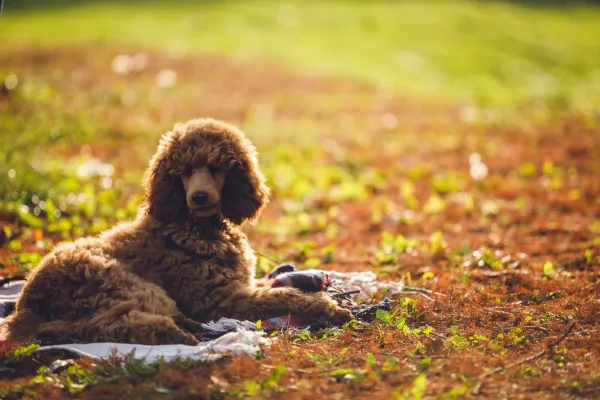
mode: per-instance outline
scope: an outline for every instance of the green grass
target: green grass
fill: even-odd
[[[464,101],[496,106],[516,106],[541,100],[553,107],[589,111],[600,104],[600,34],[600,8],[589,6],[558,7],[544,6],[525,6],[513,3],[452,1],[337,1],[281,2],[277,1],[179,2],[47,2],[42,6],[14,5],[9,1],[6,5],[0,32],[3,42],[15,45],[82,43],[130,44],[187,53],[215,52],[238,58],[265,59],[321,74],[359,78],[378,85],[428,97]]]

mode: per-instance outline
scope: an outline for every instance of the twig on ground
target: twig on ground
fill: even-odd
[[[278,262],[263,254],[258,252],[255,252],[255,254],[260,255],[258,256],[262,257],[268,261],[273,265],[278,265],[282,263]]]
[[[447,296],[447,295],[443,293],[437,292],[427,289],[418,287],[414,287],[406,285],[402,287],[402,292],[406,291],[409,292],[416,292],[423,293],[431,295],[432,294],[436,295]]]
[[[571,333],[574,328],[576,324],[574,321],[569,327],[567,331],[555,342],[549,345],[548,346],[548,350],[552,350],[551,349],[559,344]]]
[[[500,330],[502,333],[503,334],[505,335],[506,333],[503,327],[498,323],[496,323],[496,325]]]
[[[447,340],[447,337],[443,335],[433,332],[430,332],[430,335],[437,337],[438,337],[445,340],[446,338]]]
[[[332,297],[339,297],[354,294],[360,293],[361,291],[357,289],[358,290],[351,290],[343,292],[336,293],[329,295]]]
[[[527,326],[523,327],[526,329],[537,330],[543,332],[547,334],[548,333],[548,329],[540,326]]]
[[[480,379],[482,379],[489,376],[502,371],[505,370],[511,369],[515,367],[538,358],[545,354],[547,352],[552,352],[553,348],[562,342],[572,331],[576,324],[573,322],[566,331],[559,339],[554,342],[547,345],[546,349],[534,354],[527,357],[515,363],[504,366],[497,367],[492,370],[480,375]]]
[[[300,347],[303,348],[308,349],[312,349],[316,346],[312,345],[297,343],[293,343],[292,346]]]
[[[415,291],[404,291],[404,290],[400,293],[408,295],[415,295],[420,296],[424,298],[429,301],[433,302],[436,301],[427,295],[421,292]]]
[[[542,351],[525,358],[517,362],[501,368],[500,371],[506,369],[510,369],[517,366],[521,365],[527,362],[531,361],[540,357],[544,354],[546,353],[547,349],[546,349]],[[490,375],[489,372],[486,376]]]
[[[432,294],[432,291],[428,289],[416,287],[408,286],[409,285],[404,285],[402,288],[402,292],[415,292],[428,294]]]
[[[477,383],[472,392],[473,395],[479,395],[482,387],[484,383],[484,381],[481,381]]]

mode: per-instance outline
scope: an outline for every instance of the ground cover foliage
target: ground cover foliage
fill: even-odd
[[[260,252],[259,274],[271,269],[273,260],[344,271],[372,269],[383,279],[401,279],[428,290],[414,297],[396,296],[392,313],[380,313],[376,322],[317,332],[281,332],[276,342],[255,358],[237,357],[212,364],[185,362],[149,366],[130,360],[115,360],[95,365],[84,359],[60,368],[51,363],[60,355],[42,357],[15,345],[2,347],[2,397],[60,397],[68,394],[110,398],[120,390],[134,396],[302,396],[312,392],[333,398],[366,395],[405,398],[471,395],[521,397],[557,394],[590,397],[598,391],[600,379],[594,366],[598,360],[599,188],[598,184],[600,136],[597,117],[536,110],[532,117],[507,125],[495,121],[493,112],[475,108],[415,102],[361,83],[312,77],[260,64],[239,64],[216,57],[175,58],[146,52],[144,67],[125,75],[112,71],[120,54],[135,54],[124,49],[80,47],[0,53],[1,65],[24,71],[16,89],[2,91],[2,126],[23,135],[2,135],[3,148],[18,148],[4,154],[1,259],[3,276],[25,274],[56,242],[99,231],[120,219],[132,218],[139,200],[141,174],[160,134],[175,120],[206,114],[239,123],[256,141],[275,198],[258,224],[247,229],[255,248]],[[167,70],[177,71],[177,82],[171,87],[160,87],[155,80]]]
[[[392,313],[379,312],[375,323],[350,323],[338,329],[276,333],[277,340],[255,357],[233,357],[209,364],[186,361],[150,364],[123,357],[95,363],[83,358],[68,361],[62,353],[40,354],[25,343],[0,346],[0,398],[228,398],[241,397],[340,398],[361,397],[410,399],[475,397],[494,398],[596,398],[600,392],[599,356],[600,280],[600,116],[588,107],[579,107],[578,95],[552,96],[524,105],[522,96],[508,96],[509,109],[482,102],[438,101],[436,97],[416,97],[376,81],[336,78],[299,68],[286,68],[265,60],[179,52],[119,44],[33,44],[24,32],[22,42],[13,27],[5,31],[16,45],[0,47],[0,243],[0,277],[25,275],[57,242],[99,232],[115,222],[135,217],[140,199],[142,174],[161,134],[176,121],[207,115],[239,124],[258,145],[263,169],[275,196],[259,222],[246,230],[255,249],[261,254],[257,268],[260,276],[283,260],[302,268],[316,267],[344,271],[374,270],[381,279],[405,281],[420,293],[394,296]],[[558,87],[567,92],[581,83],[559,78]],[[586,62],[574,62],[563,70],[589,72]],[[484,86],[482,97],[494,97],[490,86]],[[583,22],[576,34],[591,26]],[[459,69],[457,77],[471,74]],[[388,294],[373,293],[377,300]]]

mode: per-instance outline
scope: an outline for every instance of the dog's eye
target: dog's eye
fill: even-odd
[[[216,166],[209,166],[209,172],[213,175],[217,174],[220,170],[220,168]]]

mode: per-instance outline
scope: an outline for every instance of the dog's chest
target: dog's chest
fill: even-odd
[[[222,286],[228,282],[235,283],[250,282],[253,268],[253,255],[247,251],[245,246],[240,247],[229,245],[221,245],[212,247],[210,252],[200,252],[190,246],[185,246],[178,243],[170,243],[167,247],[169,266],[161,268],[164,286],[185,286],[191,283],[203,286],[203,290],[207,290],[213,285]]]

